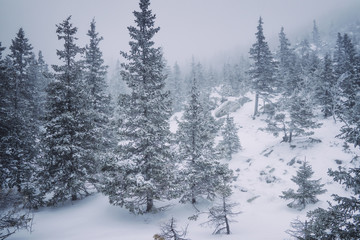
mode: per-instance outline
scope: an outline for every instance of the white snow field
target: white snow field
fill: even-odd
[[[294,138],[293,144],[297,146],[292,148],[288,143],[281,143],[281,136],[276,138],[271,134],[257,129],[265,126],[265,122],[260,118],[253,120],[251,115],[253,110],[253,100],[231,114],[239,128],[238,132],[243,150],[234,155],[229,165],[237,177],[233,184],[233,192],[232,201],[239,204],[234,211],[242,211],[231,224],[231,235],[212,235],[213,227],[202,225],[207,219],[207,214],[201,214],[196,221],[187,219],[197,211],[191,204],[181,204],[174,200],[170,202],[156,202],[157,206],[171,205],[167,210],[157,213],[136,216],[117,206],[110,205],[106,196],[99,193],[67,205],[51,208],[43,208],[35,212],[32,232],[20,231],[8,239],[13,240],[27,239],[34,240],[152,240],[154,234],[160,233],[160,225],[173,217],[177,220],[179,229],[184,228],[188,225],[187,239],[198,240],[218,239],[235,240],[283,240],[292,238],[284,231],[290,228],[290,222],[298,217],[304,219],[307,211],[320,207],[327,208],[327,201],[332,199],[330,194],[349,195],[341,185],[333,181],[327,174],[329,168],[336,169],[340,166],[348,168],[355,166],[360,161],[350,161],[355,157],[360,155],[359,150],[351,147],[347,150],[343,150],[343,140],[334,137],[339,134],[340,123],[336,124],[332,118],[325,120],[320,120],[323,124],[321,128],[315,130],[313,138],[322,140],[318,143],[310,143],[306,137]],[[310,164],[314,172],[313,179],[323,178],[321,183],[325,183],[326,193],[317,197],[321,200],[313,205],[308,205],[304,210],[300,211],[286,207],[288,202],[280,198],[281,192],[290,188],[298,189],[296,185],[290,180],[305,158]],[[203,199],[196,207],[201,211],[206,211],[212,203]],[[177,128],[174,119],[171,126],[173,132]],[[294,164],[289,164],[292,159],[296,160]]]

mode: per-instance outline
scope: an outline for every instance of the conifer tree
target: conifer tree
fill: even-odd
[[[337,105],[339,101],[339,91],[338,86],[333,69],[333,65],[332,60],[327,53],[324,58],[323,68],[320,77],[320,83],[317,90],[317,97],[322,108],[323,113],[325,118],[331,116],[335,116]]]
[[[215,135],[213,126],[211,122],[212,115],[205,110],[200,100],[200,94],[197,85],[196,80],[194,79],[189,102],[185,109],[184,115],[179,123],[177,134],[177,140],[179,144],[179,154],[178,158],[186,165],[182,173],[185,181],[181,183],[182,191],[182,195],[181,202],[190,202],[194,204],[196,203],[198,197],[204,196],[210,199],[213,199],[215,195],[215,191],[220,182],[220,177],[229,174],[229,171],[225,165],[222,165],[218,162],[214,147],[214,139]]]
[[[41,162],[42,166],[41,180],[43,193],[50,194],[49,204],[54,205],[69,200],[76,200],[81,197],[88,194],[86,185],[88,180],[88,174],[93,171],[93,163],[89,162],[88,155],[89,151],[88,140],[90,138],[87,127],[88,117],[86,109],[86,103],[87,97],[84,93],[85,87],[82,78],[82,62],[76,59],[85,51],[76,44],[76,39],[77,28],[72,25],[70,16],[57,26],[58,39],[64,41],[64,50],[57,50],[57,54],[63,65],[52,65],[54,72],[55,70],[54,78],[49,85],[47,92],[48,94],[46,106],[47,110],[45,118],[45,133],[42,142],[44,149],[44,155]]]
[[[1,164],[5,171],[4,182],[5,188],[16,188],[25,197],[31,199],[35,192],[35,187],[32,183],[31,179],[36,169],[37,141],[39,134],[38,118],[36,110],[36,79],[31,73],[31,64],[33,56],[32,47],[25,35],[24,30],[20,28],[10,47],[10,53],[3,67],[3,73],[4,81],[1,87],[3,92],[2,99],[2,122],[4,123],[3,134],[1,140],[2,153]]]
[[[0,41],[0,120],[1,118],[0,125],[0,166],[1,164],[0,171],[0,188],[3,189],[9,187],[8,179],[10,179],[10,173],[12,168],[11,163],[10,157],[7,151],[7,138],[10,134],[10,121],[11,121],[9,109],[11,105],[11,96],[9,96],[10,86],[9,78],[7,75],[7,69],[6,64],[2,56],[5,47],[2,47]]]
[[[49,83],[50,78],[50,74],[48,68],[48,66],[44,59],[42,52],[43,51],[39,51],[37,57],[38,58],[33,61],[34,74],[36,78],[37,103],[38,117],[39,121],[42,123],[44,119],[46,100],[46,90]]]
[[[338,81],[341,90],[340,101],[338,112],[338,116],[344,124],[341,129],[340,137],[353,144],[356,146],[360,145],[360,136],[359,132],[360,120],[359,116],[360,110],[360,106],[359,102],[360,98],[359,94],[360,90],[360,58],[356,51],[354,46],[348,35],[346,33],[342,38],[340,34],[338,36],[337,47],[335,57],[335,74],[339,77]]]
[[[316,20],[313,20],[313,24],[312,37],[312,41],[315,46],[316,46],[316,47],[318,51],[321,47],[321,40],[319,30],[317,25]]]
[[[118,159],[113,168],[107,172],[110,176],[105,185],[104,192],[108,195],[112,204],[123,206],[127,208],[132,212],[141,214],[153,211],[155,207],[153,201],[168,198],[169,183],[172,176],[172,160],[171,162],[169,120],[171,112],[169,97],[169,93],[164,90],[165,81],[164,70],[165,65],[163,59],[161,49],[154,47],[153,37],[161,29],[154,26],[155,16],[149,8],[150,0],[140,0],[140,11],[134,11],[136,26],[128,27],[131,38],[130,44],[131,49],[129,53],[121,52],[127,63],[122,65],[124,69],[121,73],[128,86],[132,90],[130,94],[123,95],[121,103],[126,104],[122,107],[124,117],[120,131],[121,142],[118,151]]]
[[[299,82],[299,73],[296,67],[297,65],[297,60],[296,55],[294,51],[291,47],[290,41],[287,39],[283,26],[279,35],[279,43],[280,43],[277,55],[278,65],[278,77],[281,82],[280,90],[282,94],[282,99],[283,103],[287,102],[288,98],[298,86]]]
[[[234,119],[228,115],[227,115],[224,126],[221,133],[223,138],[218,147],[223,154],[224,156],[227,160],[231,160],[233,154],[238,152],[241,148],[240,140],[239,139],[237,130],[238,130],[234,122]]]
[[[105,79],[107,72],[107,66],[104,65],[104,61],[102,57],[102,53],[99,45],[103,38],[98,36],[100,34],[96,32],[96,24],[95,19],[93,19],[87,34],[90,39],[89,43],[85,48],[84,74],[85,86],[86,84],[87,105],[86,110],[88,111],[87,134],[91,137],[87,140],[90,147],[88,154],[88,161],[93,160],[95,167],[93,175],[98,173],[101,165],[104,163],[106,157],[114,146],[114,138],[112,128],[110,124],[111,113],[112,111],[111,104],[111,99],[109,95],[106,91],[107,89],[107,84]]]
[[[355,168],[347,170],[340,168],[338,171],[329,170],[328,174],[333,177],[335,181],[345,185],[346,189],[350,190],[352,195],[349,197],[343,197],[336,194],[332,195],[335,203],[329,205],[328,209],[319,208],[308,213],[307,226],[306,230],[312,238],[310,239],[318,239],[351,240],[360,238],[360,205],[359,201],[360,195],[359,187],[360,183],[360,168]]]
[[[309,136],[314,134],[314,132],[310,130],[321,127],[320,123],[316,122],[315,116],[313,112],[313,105],[310,100],[310,95],[305,91],[296,89],[290,97],[286,103],[286,108],[282,111],[277,112],[273,117],[266,120],[268,124],[266,130],[272,132],[274,136],[278,136],[280,132],[283,132],[282,142],[286,142],[291,143],[294,136]]]
[[[182,109],[184,98],[184,92],[183,94],[184,89],[183,82],[181,78],[181,73],[179,65],[176,62],[173,67],[171,72],[168,77],[166,86],[169,91],[170,91],[173,108],[173,111],[176,112],[180,111]]]
[[[210,208],[208,214],[208,221],[204,223],[211,225],[215,227],[213,234],[220,234],[224,233],[229,235],[231,234],[230,227],[230,222],[234,222],[233,217],[241,213],[239,212],[233,212],[233,208],[239,204],[230,202],[230,198],[232,194],[232,190],[230,185],[232,174],[226,176],[222,176],[221,182],[217,189],[217,197],[220,201]]]
[[[310,180],[314,172],[313,173],[311,166],[305,160],[303,164],[299,169],[296,176],[293,176],[291,180],[296,183],[299,187],[296,192],[292,189],[287,190],[282,192],[284,193],[280,197],[287,200],[292,199],[293,201],[287,205],[288,207],[297,209],[300,211],[304,209],[307,204],[313,204],[319,201],[316,197],[316,195],[324,194],[327,191],[323,189],[324,184],[320,184],[321,179],[315,180]]]
[[[250,57],[253,61],[249,72],[252,84],[252,87],[255,92],[255,98],[254,119],[258,114],[258,105],[259,97],[263,97],[264,101],[269,101],[270,97],[274,94],[276,90],[275,73],[276,69],[276,65],[271,52],[270,51],[268,44],[265,40],[265,37],[263,31],[263,22],[261,16],[259,19],[259,23],[257,27],[256,38],[256,42],[252,46],[250,50]]]

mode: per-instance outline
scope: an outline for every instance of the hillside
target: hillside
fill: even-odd
[[[291,148],[288,143],[281,143],[281,137],[276,138],[269,133],[257,130],[265,125],[261,118],[252,121],[253,104],[252,100],[232,114],[239,129],[238,133],[243,150],[234,156],[229,165],[234,171],[237,180],[233,182],[233,192],[232,201],[239,203],[235,210],[241,212],[231,224],[232,235],[212,235],[213,227],[202,225],[207,219],[207,214],[201,214],[196,222],[187,219],[195,213],[195,208],[189,204],[181,205],[177,201],[157,203],[157,206],[167,206],[167,210],[158,213],[139,216],[132,215],[126,210],[109,204],[107,197],[100,194],[95,194],[83,200],[55,208],[43,208],[37,211],[34,216],[32,234],[22,230],[8,239],[13,240],[27,239],[32,240],[55,240],[96,239],[109,240],[122,239],[127,240],[152,239],[153,235],[161,230],[159,226],[173,217],[177,220],[179,228],[185,228],[188,223],[188,238],[193,240],[200,239],[228,239],[269,240],[290,239],[289,235],[284,232],[290,228],[290,222],[298,217],[303,219],[307,211],[320,207],[327,207],[327,201],[332,199],[331,194],[347,195],[347,193],[338,183],[334,183],[327,173],[328,168],[336,169],[339,165],[348,168],[360,163],[356,161],[352,162],[360,153],[357,149],[343,150],[343,141],[334,137],[339,133],[339,124],[334,123],[334,119],[318,120],[323,123],[322,127],[316,130],[313,138],[321,140],[314,143],[305,138],[295,138]],[[314,179],[322,178],[322,182],[328,191],[324,194],[319,196],[320,201],[314,205],[309,205],[302,211],[291,209],[286,206],[288,202],[278,197],[282,191],[296,187],[290,179],[305,159],[310,163],[314,171]],[[212,203],[204,200],[196,206],[201,211],[206,211]],[[172,125],[172,130],[177,129],[174,119]]]

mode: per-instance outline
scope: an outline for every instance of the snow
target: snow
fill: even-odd
[[[347,151],[343,151],[343,141],[334,137],[339,133],[340,123],[335,123],[333,119],[320,120],[323,124],[312,137],[322,141],[318,143],[311,143],[305,138],[294,138],[293,148],[287,143],[281,143],[281,135],[277,139],[271,134],[257,129],[265,126],[265,122],[260,118],[252,120],[253,100],[229,115],[234,118],[235,123],[239,128],[238,133],[243,150],[235,154],[229,164],[237,178],[233,183],[233,192],[232,201],[240,204],[233,210],[243,212],[236,216],[236,221],[230,224],[232,235],[211,235],[214,229],[201,224],[207,221],[207,215],[201,213],[196,221],[187,219],[197,212],[191,204],[180,204],[176,199],[169,202],[156,202],[158,206],[171,205],[164,212],[136,216],[118,206],[112,206],[106,197],[98,193],[79,201],[55,208],[43,208],[35,212],[32,234],[22,230],[8,239],[13,240],[27,239],[32,240],[64,239],[69,240],[82,239],[93,240],[97,239],[108,240],[123,239],[127,240],[152,239],[153,235],[160,232],[160,225],[174,217],[179,228],[185,228],[188,223],[188,239],[217,239],[236,240],[240,239],[257,240],[279,240],[291,239],[285,231],[290,228],[290,222],[296,218],[304,219],[307,211],[320,207],[327,208],[327,200],[331,201],[331,194],[349,195],[339,183],[334,183],[327,174],[328,168],[337,169],[341,160],[341,167],[353,167],[352,159],[360,154],[359,150],[351,148]],[[309,205],[302,211],[291,209],[285,205],[289,202],[280,198],[281,192],[291,188],[296,188],[291,178],[305,159],[310,163],[314,172],[313,179],[322,178],[321,183],[325,183],[326,193],[317,197],[321,200],[313,205]],[[211,202],[203,199],[196,207],[201,211],[206,211],[211,206]],[[177,130],[176,118],[181,119],[181,113],[177,113],[172,119],[170,126],[173,132]],[[295,163],[290,164],[291,159],[295,159]]]

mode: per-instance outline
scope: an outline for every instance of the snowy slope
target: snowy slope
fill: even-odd
[[[202,214],[195,222],[187,219],[195,213],[194,206],[179,204],[175,200],[169,203],[173,205],[167,210],[163,212],[141,216],[131,215],[128,211],[109,204],[107,197],[97,194],[80,201],[74,202],[70,205],[54,208],[43,208],[35,213],[33,230],[31,234],[25,231],[19,232],[8,239],[14,240],[21,239],[46,240],[50,239],[59,240],[92,239],[113,240],[140,240],[151,239],[155,233],[159,233],[161,224],[173,217],[178,221],[178,226],[184,228],[188,225],[188,238],[193,240],[206,239],[219,239],[236,240],[240,239],[253,240],[269,240],[290,239],[289,235],[284,232],[290,227],[290,222],[297,217],[304,218],[307,211],[320,207],[327,207],[326,201],[331,199],[331,194],[347,195],[348,193],[337,183],[333,183],[332,178],[327,176],[328,168],[336,169],[339,165],[335,160],[341,160],[343,167],[352,167],[351,159],[360,154],[359,150],[351,149],[345,152],[342,147],[343,141],[334,137],[339,133],[339,125],[334,123],[334,119],[321,120],[323,124],[321,128],[316,130],[313,137],[321,140],[321,143],[311,143],[305,138],[294,139],[294,148],[290,147],[288,143],[280,143],[281,137],[276,138],[269,133],[258,130],[259,126],[264,128],[265,124],[261,119],[252,120],[253,102],[248,102],[242,108],[231,114],[239,128],[239,136],[243,150],[234,156],[229,165],[237,177],[234,183],[232,201],[239,203],[236,210],[243,212],[236,217],[236,222],[231,223],[232,235],[211,235],[213,228],[203,225],[207,218],[206,214]],[[320,202],[314,205],[307,206],[305,210],[299,211],[286,207],[287,201],[279,198],[282,191],[296,187],[290,179],[296,172],[301,163],[305,158],[311,165],[314,172],[314,179],[321,178],[328,192],[319,196]],[[211,203],[205,200],[196,207],[205,212]],[[176,123],[173,119],[171,126],[172,130],[176,130]],[[157,205],[168,205],[167,201]],[[291,164],[292,159],[296,160]]]

